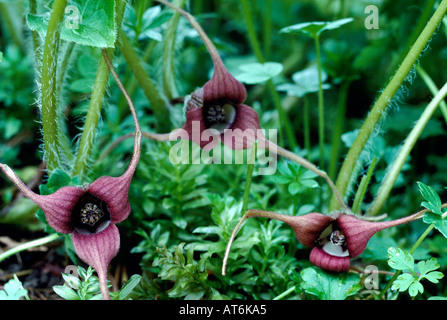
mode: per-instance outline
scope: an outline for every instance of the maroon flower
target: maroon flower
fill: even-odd
[[[227,69],[221,59],[214,45],[192,15],[181,9],[165,1],[159,1],[172,8],[187,18],[190,23],[197,31],[202,39],[210,54],[214,65],[214,72],[212,78],[201,88],[194,91],[186,102],[186,121],[182,129],[186,132],[188,138],[206,150],[212,149],[220,139],[227,145],[234,149],[245,149],[250,148],[255,140],[263,136],[261,131],[258,114],[253,108],[242,103],[246,100],[246,90],[243,84],[234,78]],[[180,138],[186,138],[177,131],[174,131],[176,135],[179,134]]]
[[[48,224],[57,232],[64,234],[72,234],[72,241],[77,254],[85,262],[95,269],[99,277],[101,291],[104,299],[110,299],[107,287],[107,269],[111,260],[118,253],[120,245],[120,237],[118,229],[115,224],[119,223],[126,219],[130,213],[131,209],[128,198],[128,192],[130,184],[140,158],[141,142],[141,131],[132,102],[125,92],[123,91],[131,109],[136,128],[135,135],[133,157],[125,173],[119,177],[102,176],[89,185],[82,187],[74,187],[70,186],[64,187],[49,195],[40,195],[35,193],[25,185],[9,166],[0,163],[0,168],[18,188],[23,194],[39,206],[44,213]],[[121,83],[110,63],[108,56],[104,50],[104,56],[119,87],[123,90]]]
[[[403,218],[389,221],[379,222],[366,221],[358,218],[350,214],[340,213],[330,216],[319,213],[311,213],[300,216],[290,216],[267,211],[257,210],[248,210],[235,228],[227,247],[223,264],[222,273],[224,276],[228,257],[232,242],[235,236],[245,219],[253,217],[264,217],[279,220],[286,223],[292,227],[299,242],[308,247],[312,248],[309,259],[312,264],[326,270],[336,272],[345,272],[349,271],[351,259],[359,256],[365,249],[370,238],[376,233],[382,230],[418,219],[422,216],[420,212],[414,214]]]

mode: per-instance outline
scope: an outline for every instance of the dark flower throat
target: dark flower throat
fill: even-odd
[[[78,232],[84,234],[95,234],[101,231],[109,224],[110,220],[110,213],[107,208],[105,202],[97,198],[90,194],[86,194],[80,198],[73,210],[72,219],[72,224],[74,229]]]

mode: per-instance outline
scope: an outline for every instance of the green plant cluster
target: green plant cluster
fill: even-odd
[[[259,114],[262,129],[278,129],[278,143],[316,164],[334,180],[354,214],[375,220],[385,213],[393,220],[425,209],[424,219],[379,233],[371,239],[364,253],[352,262],[354,267],[348,274],[329,273],[309,263],[309,250],[297,241],[292,229],[283,223],[265,219],[248,219],[233,244],[226,276],[221,274],[224,251],[244,208],[267,210],[290,215],[300,215],[312,212],[330,213],[339,210],[325,181],[307,169],[279,156],[274,175],[260,175],[258,163],[251,174],[249,164],[174,163],[170,154],[177,142],[162,142],[143,138],[142,154],[128,194],[133,213],[120,225],[121,252],[111,263],[112,270],[136,260],[127,268],[136,272],[118,292],[112,292],[112,299],[265,299],[329,300],[398,299],[444,299],[447,295],[445,274],[447,267],[447,239],[446,208],[441,199],[447,199],[447,107],[444,102],[447,60],[447,19],[443,13],[433,33],[424,33],[428,20],[446,6],[446,1],[375,0],[380,24],[377,29],[366,29],[365,21],[369,16],[365,1],[227,0],[179,0],[171,1],[194,15],[217,47],[228,70],[247,87],[247,101]],[[103,47],[114,56],[115,66],[136,107],[142,129],[146,132],[166,133],[184,124],[184,98],[207,81],[212,73],[212,62],[199,36],[183,17],[157,2],[148,0],[65,1],[82,12],[81,29],[71,29],[65,24],[74,12],[66,10],[57,45],[45,37],[51,28],[50,14],[59,1],[24,0],[0,2],[0,162],[15,168],[24,182],[32,184],[34,176],[42,174],[34,188],[47,195],[64,186],[87,184],[100,176],[120,176],[130,160],[134,125],[125,100],[110,76],[100,55]],[[13,185],[0,176],[0,225],[19,234],[52,233],[41,210],[17,194]],[[62,239],[58,254],[78,265],[79,277],[63,274],[64,285],[52,287],[59,297],[69,300],[100,299],[99,285],[92,269],[85,270],[75,255],[69,236],[54,235],[53,240]],[[0,289],[0,299],[28,297],[16,276]],[[377,266],[377,287],[365,289],[368,276],[364,270],[367,265]],[[51,77],[52,97],[41,96],[46,77]],[[191,160],[197,159],[200,149],[194,143],[184,142],[190,150]],[[416,43],[423,46],[414,61],[407,60]],[[14,260],[0,256],[0,272]],[[241,151],[246,160],[251,150]],[[46,56],[47,45],[53,47]],[[46,171],[41,170],[45,158]]]

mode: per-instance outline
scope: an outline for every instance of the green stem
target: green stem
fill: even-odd
[[[167,28],[165,33],[165,37],[163,45],[163,81],[164,91],[166,96],[168,100],[178,97],[178,92],[176,86],[175,63],[174,65],[175,48],[177,32],[178,24],[181,16],[179,12],[175,12],[172,17]],[[178,0],[175,4],[180,8],[182,8],[186,0]]]
[[[8,7],[5,3],[0,3],[0,10],[1,20],[4,24],[7,29],[12,41],[16,46],[22,50],[24,49],[24,47],[22,38],[21,33],[20,34],[21,29],[18,29],[11,16],[10,11]]]
[[[282,105],[280,97],[278,93],[275,88],[274,84],[270,78],[267,82],[267,87],[272,95],[273,101],[279,116],[280,121],[284,127],[287,138],[291,148],[294,149],[297,147],[296,137],[294,136],[291,124],[288,118]],[[253,22],[253,20],[249,2],[248,0],[241,0],[243,14],[245,22],[247,29],[248,37],[250,44],[257,59],[259,63],[265,63],[265,59],[262,54],[261,47],[257,38]],[[280,127],[280,137],[282,140],[282,127]]]
[[[139,84],[150,103],[157,121],[158,130],[165,131],[169,129],[170,124],[168,105],[168,101],[161,96],[153,81],[145,70],[141,61],[123,30],[118,30],[118,46]]]
[[[357,160],[362,152],[365,145],[385,111],[389,103],[406,78],[414,64],[419,57],[421,53],[436,30],[447,10],[447,0],[443,0],[411,48],[392,79],[386,87],[375,103],[360,130],[356,138],[347,155],[339,173],[336,185],[339,191],[344,195],[345,193]],[[336,210],[339,206],[333,196],[329,210]]]
[[[57,106],[57,59],[59,47],[60,27],[63,21],[65,8],[67,3],[67,0],[55,0],[53,6],[45,39],[42,62],[41,107],[42,127],[44,142],[44,146],[47,169],[50,172],[54,171],[60,164],[60,154],[61,148],[58,137],[59,133]]]
[[[306,94],[303,98],[304,105],[303,106],[303,119],[304,139],[304,145],[306,152],[306,157],[309,161],[310,157],[310,151],[311,147],[310,136],[310,127],[309,106],[309,99]]]
[[[87,170],[88,162],[94,147],[95,136],[101,113],[102,106],[107,86],[110,73],[109,69],[102,55],[100,56],[99,61],[90,101],[81,137],[76,160],[73,172],[73,176],[78,176],[83,179]],[[110,55],[113,56],[115,50],[110,50]]]
[[[323,169],[325,168],[325,159],[324,150],[325,132],[324,109],[324,99],[322,85],[322,70],[321,61],[320,44],[319,37],[318,35],[314,37],[317,61],[318,73],[318,103],[319,125],[318,127],[319,131],[319,138],[320,160],[320,168]]]
[[[99,59],[95,80],[93,87],[90,101],[79,145],[74,168],[72,175],[75,176],[79,176],[82,180],[87,170],[87,165],[94,146],[94,142],[99,121],[104,97],[107,87],[110,71],[103,54]],[[116,7],[116,25],[121,27],[125,6],[125,1],[118,1]],[[110,48],[108,51],[109,56],[113,57],[115,50]]]
[[[338,102],[337,115],[335,126],[332,135],[332,143],[331,156],[328,173],[331,178],[335,179],[336,170],[340,152],[341,142],[341,136],[343,132],[345,120],[347,103],[347,99],[349,87],[351,82],[350,81],[346,81],[341,85],[339,98]]]
[[[361,205],[363,202],[364,197],[366,193],[367,187],[374,171],[378,158],[374,157],[368,170],[367,175],[362,177],[361,181],[354,200],[352,207],[352,211],[355,213],[360,213],[361,209]]]
[[[31,31],[34,50],[36,66],[38,66],[41,64],[42,54],[40,48],[41,44],[40,41],[40,37],[38,31],[34,30]],[[37,14],[37,7],[36,0],[30,0],[29,3],[30,13],[33,14]]]
[[[417,72],[425,83],[429,89],[431,93],[435,96],[437,95],[439,91],[436,85],[430,77],[422,67],[418,66],[417,65],[416,70]],[[440,109],[442,113],[446,123],[447,123],[447,105],[445,101],[446,100],[442,100],[440,104]]]
[[[20,252],[49,243],[59,238],[61,236],[58,234],[54,233],[45,237],[28,242],[17,246],[0,254],[0,262],[13,255]]]
[[[295,286],[288,289],[279,295],[272,299],[273,300],[281,300],[285,297],[291,293],[295,291],[295,287]]]
[[[252,176],[256,157],[256,153],[257,147],[255,143],[252,147],[247,167],[247,173],[245,181],[245,185],[243,197],[242,212],[242,213],[247,212],[250,193],[250,189],[252,180]]]
[[[389,194],[405,162],[423,130],[442,100],[447,96],[447,82],[443,87],[428,105],[411,131],[400,150],[396,158],[386,176],[381,186],[375,199],[367,211],[367,216],[373,216],[378,214]]]
[[[270,56],[271,49],[272,35],[272,0],[266,0],[265,5],[263,23],[263,51],[264,51],[267,58]]]

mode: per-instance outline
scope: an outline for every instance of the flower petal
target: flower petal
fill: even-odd
[[[363,253],[371,237],[376,233],[382,230],[405,223],[410,222],[420,217],[420,213],[418,213],[399,219],[389,221],[377,222],[373,222],[362,220],[352,215],[345,214],[338,216],[337,222],[340,228],[345,235],[349,253],[352,258],[356,257]]]
[[[186,133],[189,140],[197,144],[203,149],[207,150],[211,150],[217,143],[220,139],[220,135],[218,131],[211,129],[207,129],[203,117],[203,108],[193,108],[186,112],[186,121],[182,128]]]
[[[120,245],[120,237],[118,228],[114,224],[110,224],[107,228],[100,232],[95,234],[87,235],[73,232],[72,237],[74,247],[78,256],[86,263],[93,267],[96,271],[98,275],[102,292],[104,299],[109,299],[109,295],[107,289],[107,269],[110,262],[118,253]]]
[[[247,149],[251,148],[253,143],[256,139],[260,139],[264,138],[261,129],[257,112],[251,107],[242,104],[237,106],[236,115],[235,119],[233,123],[228,130],[224,130],[223,137],[222,137],[224,144],[236,150]]]
[[[103,176],[94,181],[85,191],[105,202],[110,213],[112,223],[118,223],[126,219],[130,213],[131,210],[128,198],[128,193],[131,181],[139,160],[141,151],[141,132],[138,132],[135,137],[134,148],[134,153],[131,161],[126,171],[122,176],[118,177]]]
[[[0,163],[0,168],[11,180],[23,194],[41,208],[45,215],[48,223],[55,231],[66,234],[70,233],[74,230],[71,224],[71,213],[76,203],[85,192],[82,188],[72,187],[64,187],[50,195],[39,195],[35,193],[27,187],[9,166]]]
[[[314,247],[311,252],[309,259],[312,264],[325,270],[335,272],[348,272],[350,267],[350,257],[343,257],[333,256],[329,254],[324,251],[319,247]]]

